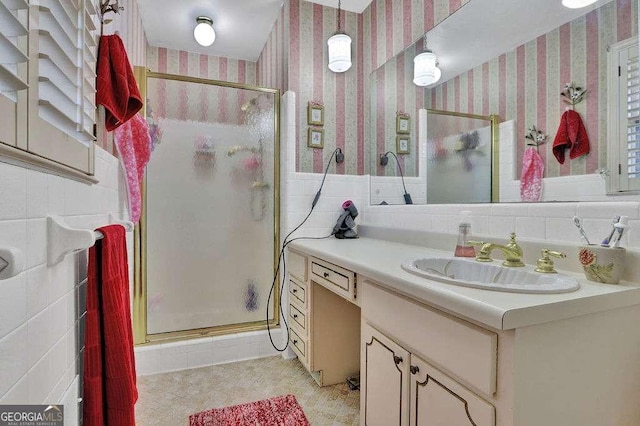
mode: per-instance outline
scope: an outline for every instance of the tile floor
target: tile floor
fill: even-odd
[[[290,393],[294,395],[302,407],[312,426],[343,426],[359,424],[359,391],[353,391],[345,384],[341,384],[320,388],[298,360],[286,360],[279,356],[260,359],[140,377],[138,379],[139,400],[136,405],[137,426],[169,426],[188,425],[188,418],[190,414],[214,408],[248,402]]]

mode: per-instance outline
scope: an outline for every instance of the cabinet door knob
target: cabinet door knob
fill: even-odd
[[[298,342],[295,338],[293,341],[294,344],[297,344]]]
[[[411,365],[410,368],[410,372],[413,374],[415,374],[419,372],[419,367],[417,366]]]
[[[292,289],[292,291],[293,293],[297,293],[297,289],[293,288],[295,289]]]
[[[403,361],[403,358],[399,356],[395,355],[393,356],[394,362],[397,366],[398,365]]]
[[[293,318],[296,319],[298,318],[298,315],[297,314],[293,314]]]
[[[329,277],[329,273],[328,272],[324,272],[323,275],[325,278]]]

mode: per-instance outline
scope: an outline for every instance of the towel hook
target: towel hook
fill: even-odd
[[[578,86],[573,82],[569,83],[566,83],[560,95],[563,97],[563,101],[570,106],[571,109],[574,109],[576,105],[583,101],[587,93],[587,89]]]
[[[530,140],[526,142],[526,146],[534,146],[539,153],[539,146],[545,143],[548,136],[543,130],[539,129],[533,124],[528,130],[527,134],[525,135],[525,139]]]
[[[125,9],[124,7],[119,5],[119,0],[114,0],[112,3],[112,0],[101,0],[100,5],[100,24],[101,22],[100,31],[100,35],[104,34],[103,33],[103,25],[108,24],[113,20],[105,20],[105,14],[112,12],[118,14]]]

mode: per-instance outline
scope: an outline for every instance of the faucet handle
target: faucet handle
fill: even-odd
[[[536,272],[545,273],[557,273],[554,267],[554,263],[550,256],[558,258],[565,258],[566,254],[562,252],[549,250],[550,249],[542,249],[541,253],[542,257],[537,261],[537,266],[535,270]]]
[[[468,244],[475,246],[480,246],[481,248],[476,255],[476,261],[481,262],[492,262],[493,259],[490,254],[486,248],[490,243],[483,241],[476,241],[468,240]]]

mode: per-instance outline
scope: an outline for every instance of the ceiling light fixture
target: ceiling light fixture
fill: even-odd
[[[214,30],[212,26],[213,22],[211,18],[204,16],[198,16],[196,19],[197,24],[194,29],[194,37],[198,44],[205,47],[209,46],[215,41],[216,35]]]
[[[598,0],[562,0],[563,7],[564,6],[568,8],[575,9],[576,9],[588,6],[596,2]]]
[[[441,71],[438,67],[437,58],[435,54],[431,50],[427,48],[426,37],[426,33],[423,40],[425,51],[417,55],[414,59],[414,75],[413,82],[418,86],[428,86],[437,82],[441,77]]]
[[[334,72],[339,73],[347,71],[352,66],[351,57],[351,38],[345,33],[341,31],[341,0],[338,0],[338,11],[337,32],[327,40],[328,48],[328,53],[329,59],[328,68]]]

